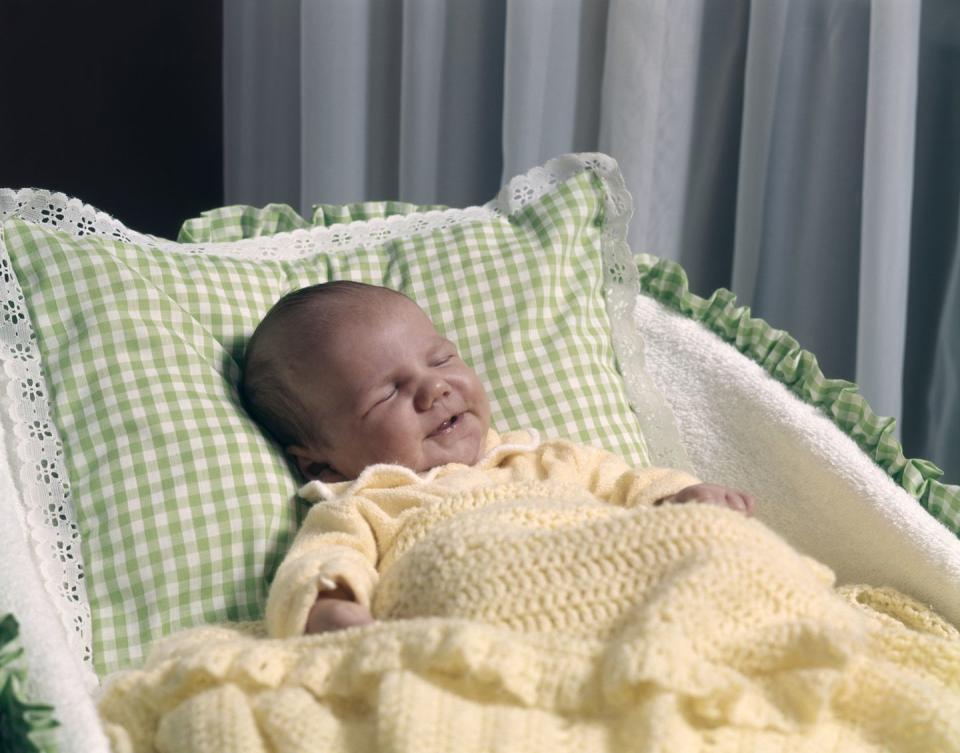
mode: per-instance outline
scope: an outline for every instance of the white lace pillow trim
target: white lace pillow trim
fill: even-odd
[[[319,227],[228,243],[180,244],[133,231],[107,214],[64,194],[32,189],[0,189],[0,221],[14,217],[60,230],[78,238],[94,236],[181,253],[257,259],[287,259],[375,244],[515,212],[579,172],[589,168],[604,178],[607,187],[605,228],[603,238],[604,288],[616,354],[624,374],[627,394],[652,451],[643,449],[657,464],[690,468],[669,408],[644,371],[643,340],[631,317],[638,289],[637,272],[625,239],[633,204],[615,161],[602,153],[562,156],[511,180],[492,201],[483,206],[441,210]],[[21,469],[17,481],[33,548],[46,589],[59,611],[71,649],[81,656],[93,679],[89,609],[79,537],[60,439],[53,424],[38,350],[24,299],[0,234],[0,304],[3,310],[0,338],[5,409],[13,422],[17,456],[12,466]]]
[[[60,618],[70,651],[81,659],[88,687],[98,683],[92,667],[90,610],[85,587],[81,544],[64,463],[62,444],[52,420],[39,353],[21,289],[12,267],[0,228],[0,304],[3,313],[0,330],[0,402],[3,406],[3,427],[8,436],[8,461],[15,474],[14,483],[19,493],[17,501],[23,505],[21,515],[41,580]],[[0,193],[0,218],[5,219],[23,206],[12,192],[4,191]],[[55,207],[47,206],[47,211],[56,212]]]

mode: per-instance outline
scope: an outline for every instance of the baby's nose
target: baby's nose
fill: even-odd
[[[425,380],[418,391],[416,397],[416,407],[420,410],[429,410],[437,400],[447,396],[451,393],[451,389],[449,385],[445,380],[433,378]]]

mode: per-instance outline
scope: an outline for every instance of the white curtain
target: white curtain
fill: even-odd
[[[636,204],[630,235],[633,248],[681,261],[700,295],[727,286],[759,316],[788,331],[815,353],[826,375],[855,380],[877,413],[898,417],[907,454],[930,458],[947,469],[947,481],[960,481],[960,249],[957,218],[960,199],[960,5],[954,0],[276,0],[225,0],[225,173],[228,202],[258,204],[282,200],[309,214],[311,204],[392,198],[419,203],[470,205],[491,199],[503,180],[563,152],[600,149],[619,160]]]

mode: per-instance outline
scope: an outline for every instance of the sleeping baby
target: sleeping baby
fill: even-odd
[[[491,432],[489,402],[480,380],[411,300],[384,289],[336,283],[307,288],[282,299],[263,320],[248,348],[244,389],[251,411],[277,437],[308,481],[299,493],[313,503],[272,584],[266,608],[266,630],[275,640],[262,640],[258,626],[204,626],[172,635],[155,648],[144,669],[120,673],[105,690],[98,707],[115,750],[311,750],[625,750],[960,751],[960,645],[957,632],[922,605],[893,591],[862,586],[835,589],[833,571],[796,551],[751,515],[753,500],[670,469],[632,468],[609,452],[560,440],[540,441],[532,431]]]
[[[272,636],[284,637],[364,625],[378,618],[437,616],[475,618],[519,629],[537,629],[536,614],[526,605],[508,606],[509,598],[477,598],[503,558],[490,549],[490,531],[509,528],[518,546],[553,535],[563,537],[540,548],[547,553],[576,548],[569,538],[576,525],[608,520],[611,513],[655,512],[659,505],[696,502],[724,507],[751,516],[755,505],[750,495],[706,483],[678,470],[631,467],[609,452],[563,440],[540,441],[535,432],[516,431],[500,434],[490,428],[490,407],[482,381],[412,300],[390,289],[339,280],[305,288],[283,297],[260,323],[247,348],[242,393],[250,413],[284,448],[308,482],[299,494],[314,503],[277,573],[266,606],[267,627]],[[438,546],[443,558],[476,561],[474,581],[448,582],[443,567],[436,567]],[[418,553],[430,547],[429,567],[417,569]],[[519,571],[506,578],[531,577]]]

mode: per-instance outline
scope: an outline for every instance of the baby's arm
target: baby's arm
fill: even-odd
[[[695,502],[725,506],[751,516],[755,508],[755,499],[750,495],[716,485],[703,483],[695,477],[680,470],[665,468],[632,468],[618,456],[598,448],[576,445],[563,440],[542,444],[539,459],[544,475],[558,481],[578,481],[586,484],[594,495],[608,503],[630,507]]]
[[[335,503],[319,503],[311,509],[279,569],[270,590],[266,608],[267,630],[272,637],[286,637],[369,622],[370,599],[378,578],[376,567],[378,558],[377,541],[369,524],[361,513],[355,500],[342,500]]]

